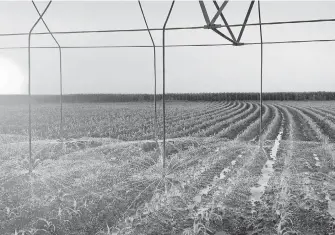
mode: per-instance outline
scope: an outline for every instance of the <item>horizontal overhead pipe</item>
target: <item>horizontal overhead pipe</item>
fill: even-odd
[[[260,45],[260,42],[247,42],[245,43],[239,43],[235,45],[230,43],[207,44],[179,44],[165,45],[166,48],[170,48],[193,47],[210,47],[233,46],[245,46]],[[120,48],[118,49],[127,48],[151,48],[154,46],[148,45],[125,45],[121,46],[63,46],[62,49],[106,49],[108,48],[113,49]],[[279,41],[275,41],[263,42],[263,45],[271,45],[284,44],[307,43],[314,43],[321,42],[319,43],[330,42],[335,42],[335,39],[315,39],[313,40],[301,40]],[[26,49],[29,47],[24,46],[20,47],[0,47],[0,50],[7,50],[22,49]],[[37,46],[35,47],[30,47],[32,49],[54,49],[59,47],[45,46],[46,47],[41,46]],[[157,45],[154,47],[162,47],[162,45]]]
[[[145,32],[148,30],[145,28],[139,28],[137,29],[117,29],[95,30],[88,30],[66,31],[60,31],[50,32],[53,34],[76,34],[99,33],[108,33],[131,32]],[[262,26],[271,25],[279,25],[292,24],[311,23],[334,22],[335,22],[335,18],[330,18],[326,19],[321,19],[305,20],[285,21],[267,22],[261,23]],[[188,30],[203,29],[206,27],[202,26],[187,26],[183,27],[173,27],[167,28],[164,30]],[[9,36],[27,36],[30,34],[25,32],[24,33],[20,32],[22,33],[4,33],[0,34],[0,37]],[[50,34],[49,32],[32,32],[32,35],[45,35]],[[244,26],[258,26],[261,24],[259,23],[248,23]],[[245,24],[232,24],[228,26],[231,27],[239,27],[243,26]],[[216,24],[216,28],[226,28],[227,26],[226,25]],[[160,28],[152,28],[151,31],[161,31],[164,29]]]

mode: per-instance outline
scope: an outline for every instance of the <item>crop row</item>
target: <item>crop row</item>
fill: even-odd
[[[322,135],[330,141],[335,141],[335,112],[330,109],[326,109],[321,106],[315,106],[300,105],[296,102],[278,103],[264,103],[262,110],[262,130],[260,130],[259,109],[259,104],[254,102],[174,102],[168,103],[166,123],[167,136],[171,138],[177,137],[196,136],[205,137],[212,136],[243,140],[259,140],[259,130],[264,139],[274,139],[277,128],[282,117],[280,113],[285,109],[292,113],[292,117],[297,124],[297,134],[305,141],[321,141]],[[65,104],[64,109],[64,138],[97,137],[102,137],[125,140],[133,140],[152,139],[154,135],[154,117],[151,103],[127,103],[119,104]],[[41,105],[33,107],[32,120],[32,131],[34,139],[54,139],[59,138],[59,107],[54,105]],[[17,134],[27,136],[28,128],[27,108],[22,106],[5,107],[5,112],[0,115],[0,130],[2,134]],[[161,107],[158,107],[158,137],[162,139],[162,124]]]

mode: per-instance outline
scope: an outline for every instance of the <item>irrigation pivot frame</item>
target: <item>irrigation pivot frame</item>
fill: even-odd
[[[211,19],[209,16],[204,1],[199,0],[199,4],[206,24],[203,26],[179,27],[166,27],[172,11],[175,1],[172,1],[167,17],[164,24],[163,28],[149,28],[140,0],[138,0],[139,7],[145,23],[146,28],[130,29],[89,30],[69,31],[56,31],[52,32],[43,18],[44,15],[50,6],[52,1],[50,0],[41,14],[33,0],[32,2],[39,16],[28,33],[8,33],[0,34],[0,37],[17,36],[28,36],[28,47],[1,47],[0,50],[28,49],[28,68],[29,74],[28,78],[29,116],[28,135],[29,133],[29,173],[33,172],[32,163],[32,139],[31,116],[31,105],[32,101],[31,92],[31,49],[45,49],[56,48],[59,50],[60,94],[60,120],[59,137],[62,143],[64,138],[63,127],[63,102],[62,104],[63,88],[62,55],[62,49],[114,48],[153,48],[154,74],[154,107],[155,111],[154,122],[154,137],[156,142],[158,141],[157,126],[157,81],[156,58],[156,48],[162,48],[163,52],[163,93],[162,97],[163,109],[163,148],[162,155],[163,177],[165,173],[166,135],[165,110],[165,82],[166,78],[165,63],[165,49],[169,47],[204,47],[235,46],[260,45],[260,51],[261,61],[260,68],[261,72],[260,83],[260,111],[259,115],[260,123],[259,133],[260,137],[260,145],[261,147],[262,117],[262,103],[263,63],[263,45],[297,43],[330,42],[335,41],[335,39],[319,39],[307,40],[275,41],[263,42],[262,31],[262,25],[269,25],[297,24],[308,23],[335,22],[335,19],[320,19],[270,22],[262,22],[261,17],[260,0],[258,0],[258,23],[247,23],[256,0],[251,0],[249,7],[242,24],[235,24],[229,25],[224,15],[223,11],[230,0],[226,0],[220,5],[214,0],[213,3],[217,11]],[[133,32],[148,32],[153,46],[139,45],[132,45],[116,46],[112,45],[92,46],[65,46],[61,47],[54,35],[57,34],[81,34],[104,33]],[[212,44],[184,44],[166,45],[165,35],[166,31],[175,30],[196,30],[199,29],[209,29],[228,41],[228,43]],[[245,43],[241,42],[244,31],[247,26],[250,27],[255,26],[259,26],[260,32],[260,42],[253,42]],[[50,46],[31,46],[31,35],[45,35],[50,34],[58,47]],[[163,31],[163,37],[162,45],[155,44],[151,31]],[[41,21],[41,19],[48,32],[33,32],[34,28]],[[239,34],[236,38],[231,29],[233,27],[241,27]],[[229,36],[226,35],[219,30],[221,28],[228,28]],[[223,24],[215,24],[219,17],[223,20]]]

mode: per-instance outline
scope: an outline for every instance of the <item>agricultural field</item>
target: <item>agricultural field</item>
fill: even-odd
[[[32,174],[28,174],[28,118],[27,107],[22,105],[0,106],[0,234],[9,235],[37,234],[66,235],[131,235],[152,234],[200,235],[299,234],[303,235],[326,234],[335,234],[335,102],[274,101],[262,103],[262,126],[259,119],[260,105],[256,102],[237,101],[217,102],[186,102],[172,101],[167,103],[167,159],[163,170],[161,153],[162,123],[161,106],[158,107],[158,142],[154,141],[154,115],[152,103],[116,103],[64,104],[64,141],[59,140],[59,106],[54,104],[37,104],[33,106],[32,121],[33,138],[32,147],[34,168]]]

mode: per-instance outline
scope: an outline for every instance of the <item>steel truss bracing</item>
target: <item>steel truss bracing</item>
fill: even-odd
[[[237,40],[232,32],[229,25],[223,13],[222,13],[227,4],[228,4],[229,0],[225,0],[220,7],[217,2],[213,1],[214,4],[217,10],[217,11],[212,19],[210,21],[205,4],[202,0],[199,1],[199,2],[206,24],[204,28],[210,29],[212,30],[219,35],[229,41],[234,45],[236,46],[243,45],[240,41],[249,18],[251,12],[255,1],[253,0],[251,1],[246,15],[239,34]],[[221,25],[216,25],[215,23],[219,16],[220,16],[224,23],[224,25],[227,29],[230,35],[230,38],[223,33],[218,30],[218,28],[221,28]]]
[[[263,45],[295,43],[334,42],[335,39],[328,39],[287,41],[263,42],[262,31],[262,26],[267,25],[299,24],[306,23],[335,22],[335,19],[320,19],[308,20],[286,21],[268,22],[262,23],[261,16],[260,0],[258,0],[258,23],[247,23],[255,2],[254,0],[250,2],[249,7],[242,24],[237,24],[229,25],[227,20],[224,15],[223,11],[230,0],[226,0],[220,5],[214,0],[213,3],[217,11],[211,19],[209,16],[205,4],[202,0],[198,1],[206,24],[203,26],[179,27],[174,27],[168,28],[167,24],[176,1],[173,0],[169,9],[163,28],[149,28],[140,0],[138,2],[146,27],[139,29],[123,29],[101,30],[86,30],[74,31],[52,32],[49,28],[43,17],[50,6],[52,1],[49,2],[41,14],[33,0],[32,2],[39,16],[28,33],[10,33],[0,34],[0,37],[17,36],[28,36],[28,47],[2,47],[0,50],[28,49],[28,75],[29,117],[28,121],[29,149],[29,173],[33,172],[32,145],[31,106],[32,102],[31,91],[31,49],[35,48],[44,49],[56,48],[59,50],[60,90],[60,123],[59,136],[62,142],[64,137],[63,128],[63,109],[62,98],[63,94],[62,57],[62,49],[89,48],[153,48],[154,74],[154,106],[155,110],[154,131],[154,137],[157,142],[158,137],[157,128],[156,84],[157,80],[156,59],[156,48],[162,48],[163,52],[163,94],[162,98],[163,108],[163,145],[162,158],[163,172],[162,176],[165,177],[166,136],[166,128],[165,117],[166,113],[165,98],[166,64],[165,66],[166,48],[177,47],[187,47],[234,46],[261,45],[261,61],[260,68],[261,72],[260,83],[260,102],[261,108],[259,116],[260,120],[260,126],[259,133],[261,137],[262,129],[262,105],[263,61]],[[152,44],[151,46],[141,45],[115,46],[111,45],[93,46],[65,46],[61,47],[54,35],[59,34],[76,34],[99,33],[139,32],[148,31]],[[197,44],[175,45],[166,45],[166,31],[175,30],[196,30],[199,29],[209,29],[228,41],[230,43],[212,44]],[[31,47],[31,35],[44,35],[49,33],[58,47]],[[260,32],[260,42],[251,42],[245,43],[241,42],[244,31],[247,26],[259,26]],[[152,31],[162,31],[163,37],[162,45],[156,45],[151,34]],[[34,29],[41,20],[48,32],[33,32]],[[231,30],[232,27],[242,27],[237,38]],[[218,30],[221,28],[227,28],[229,36]],[[215,24],[219,17],[220,17],[224,24]],[[260,138],[260,145],[262,141]]]

